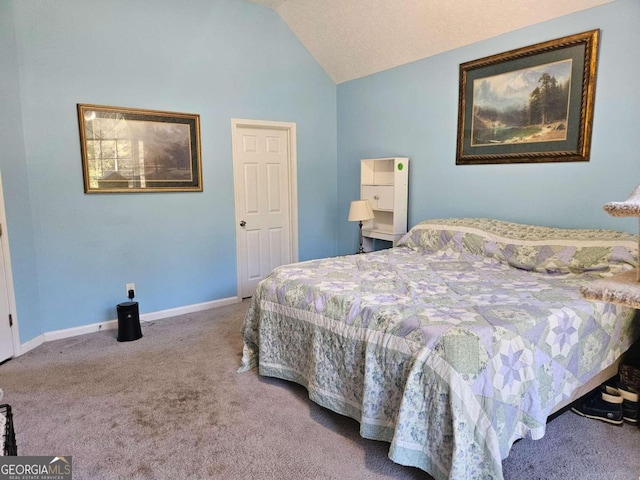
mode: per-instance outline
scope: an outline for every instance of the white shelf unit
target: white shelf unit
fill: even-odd
[[[373,210],[375,218],[363,223],[363,247],[365,251],[372,251],[374,247],[374,239],[389,241],[394,245],[407,231],[408,182],[409,158],[403,157],[388,158],[361,159],[361,187],[360,198],[369,201]]]

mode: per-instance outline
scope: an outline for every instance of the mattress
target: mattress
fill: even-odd
[[[362,437],[390,442],[389,458],[398,463],[420,468],[439,479],[502,478],[502,461],[517,438],[542,438],[549,413],[568,402],[603,371],[610,371],[640,333],[633,308],[586,300],[580,294],[581,284],[635,267],[637,260],[637,237],[616,231],[551,229],[483,219],[445,219],[420,223],[407,234],[398,247],[377,252],[315,260],[280,267],[258,285],[245,320],[242,371],[258,366],[260,374],[284,379],[305,385],[313,402],[359,421]]]

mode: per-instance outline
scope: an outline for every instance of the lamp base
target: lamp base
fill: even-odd
[[[359,223],[359,247],[358,254],[360,254],[364,253],[363,244],[363,239],[362,230],[363,224],[361,220]]]

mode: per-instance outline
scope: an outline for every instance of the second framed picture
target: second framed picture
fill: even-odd
[[[113,193],[202,191],[202,178],[200,148],[200,132],[199,115],[86,104],[77,104],[85,193]]]
[[[590,152],[599,30],[593,30],[469,62],[460,65],[458,132],[456,164],[480,164],[588,161]]]

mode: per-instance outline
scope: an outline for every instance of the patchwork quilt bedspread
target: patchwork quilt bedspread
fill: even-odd
[[[578,289],[584,282],[636,267],[638,242],[634,235],[606,230],[571,230],[529,226],[484,219],[446,219],[423,222],[412,229],[396,248],[372,253],[316,260],[279,267],[257,287],[243,327],[244,345],[242,371],[258,366],[260,374],[290,380],[306,386],[312,401],[360,421],[362,437],[390,442],[389,458],[398,463],[422,468],[438,479],[502,478],[502,459],[506,458],[514,441],[523,437],[542,438],[547,418],[555,405],[569,398],[574,390],[617,359],[640,334],[634,310],[623,306],[584,300]]]

